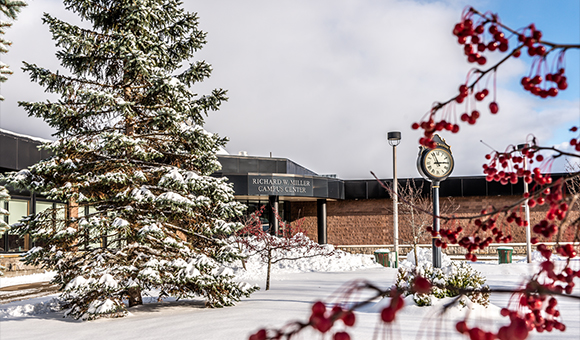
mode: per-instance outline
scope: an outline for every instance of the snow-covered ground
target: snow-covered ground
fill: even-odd
[[[63,312],[57,310],[58,304],[54,296],[40,298],[0,305],[0,339],[121,339],[125,340],[164,339],[247,339],[251,333],[262,327],[279,327],[292,320],[307,320],[312,302],[319,300],[330,300],[335,292],[348,283],[356,279],[366,279],[384,288],[390,287],[395,281],[396,269],[379,267],[371,261],[369,256],[354,256],[346,254],[339,258],[311,258],[302,263],[282,264],[273,269],[271,290],[267,291],[262,290],[232,307],[220,309],[202,309],[199,301],[174,301],[156,302],[155,295],[145,300],[147,304],[132,309],[129,317],[118,319],[103,319],[87,322],[77,321],[62,317]],[[470,319],[484,329],[497,329],[496,325],[508,323],[499,314],[499,308],[507,305],[510,296],[506,294],[492,294],[490,307],[486,308],[476,305],[471,309],[452,308],[446,315],[441,315],[438,306],[424,307],[414,306],[411,297],[406,298],[406,307],[397,316],[396,322],[389,328],[377,327],[381,308],[385,301],[378,301],[356,313],[357,321],[351,333],[354,339],[372,339],[375,331],[385,332],[387,339],[467,339],[454,331],[454,324],[469,311]],[[525,278],[533,273],[537,264],[517,263],[500,265],[495,262],[478,262],[471,265],[487,277],[487,283],[493,288],[517,288]],[[566,332],[532,333],[529,339],[580,339],[580,303],[576,299],[560,298],[558,305],[567,328]],[[264,287],[265,273],[258,263],[251,262],[246,265],[252,273],[245,273],[238,267],[235,271],[247,281]],[[306,332],[299,339],[323,339],[318,335]],[[574,294],[579,296],[578,281]],[[573,264],[577,270],[580,262],[576,260]]]
[[[47,271],[47,272],[28,275],[23,276],[9,277],[4,277],[0,276],[0,288],[11,286],[31,283],[40,282],[50,281],[54,276],[55,272],[51,272]]]

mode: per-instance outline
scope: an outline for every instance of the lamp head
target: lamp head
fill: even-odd
[[[395,146],[399,145],[401,138],[401,133],[402,132],[398,131],[387,132],[387,139],[389,143],[391,146]]]

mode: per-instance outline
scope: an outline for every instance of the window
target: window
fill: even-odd
[[[28,215],[28,200],[16,199],[13,198],[9,201],[0,202],[3,206],[9,212],[9,216],[2,216],[6,222],[10,225],[17,223],[23,218]],[[0,239],[0,252],[20,252],[28,250],[29,247],[27,238],[22,238],[8,230],[4,233]]]

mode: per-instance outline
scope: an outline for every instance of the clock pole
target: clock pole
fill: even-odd
[[[440,238],[439,234],[440,226],[440,221],[439,216],[440,212],[439,205],[439,189],[440,181],[433,181],[432,184],[433,211],[433,229],[438,235],[432,238],[432,262],[434,268],[441,268],[441,261],[442,257],[441,252],[441,248],[436,245],[436,241]]]
[[[452,172],[454,168],[454,160],[449,146],[439,135],[435,134],[432,139],[436,143],[436,147],[432,149],[422,146],[419,147],[419,154],[417,160],[417,168],[420,174],[428,181],[432,183],[433,217],[433,232],[436,236],[432,237],[432,262],[434,268],[441,268],[442,264],[442,257],[441,248],[437,246],[437,242],[440,238],[439,232],[440,228],[439,188],[441,182],[447,178]],[[436,157],[438,152],[440,158]],[[442,165],[443,164],[448,164],[448,166]]]

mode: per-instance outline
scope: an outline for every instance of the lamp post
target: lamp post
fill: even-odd
[[[531,240],[530,213],[529,209],[528,198],[526,198],[524,202],[525,217],[526,225],[526,246],[527,262],[530,263],[532,262],[531,253],[532,255],[531,248]],[[525,148],[530,146],[527,144],[517,144],[517,150],[521,152]],[[522,153],[524,159],[523,164],[523,170],[526,171],[527,169],[527,160],[526,156]],[[523,183],[524,187],[524,194],[528,194],[528,183],[524,181]]]
[[[399,144],[401,139],[401,132],[397,131],[387,132],[387,139],[389,143],[393,148],[393,208],[393,226],[394,232],[393,236],[395,257],[395,263],[394,267],[398,269],[398,257],[399,253],[398,244],[398,186],[396,166],[396,148]]]

